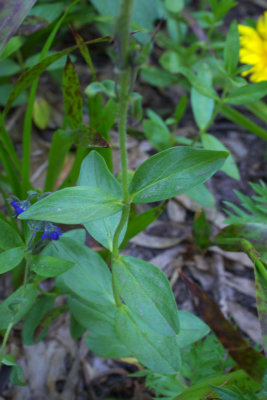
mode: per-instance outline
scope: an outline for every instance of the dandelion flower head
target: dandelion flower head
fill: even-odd
[[[253,82],[267,81],[267,11],[265,11],[264,15],[260,17],[258,21],[255,29],[249,26],[239,25],[238,28],[240,36],[240,62],[245,64],[253,66],[248,70],[242,73],[243,76],[246,76],[250,74],[250,80]]]

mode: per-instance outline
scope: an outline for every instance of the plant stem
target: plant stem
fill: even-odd
[[[2,362],[4,355],[5,348],[10,334],[11,330],[13,326],[13,318],[12,320],[9,324],[5,333],[1,349],[0,356],[0,364],[1,366]]]
[[[0,353],[0,365],[1,365],[4,355],[5,348],[11,331],[14,325],[14,322],[20,310],[23,299],[17,306],[16,310],[13,314],[6,331],[4,337]],[[28,278],[30,263],[30,254],[25,254],[26,262],[24,277],[22,293],[22,299],[24,298],[26,291],[26,289]]]
[[[119,132],[120,154],[122,179],[123,202],[123,206],[121,218],[114,235],[113,242],[112,260],[114,261],[119,255],[119,239],[122,231],[128,220],[130,208],[130,196],[128,186],[128,164],[126,140],[127,126],[127,117],[129,102],[129,93],[131,85],[131,67],[129,61],[129,40],[130,22],[133,0],[122,0],[121,7],[121,14],[118,20],[116,32],[116,37],[119,50],[119,60],[118,64],[119,72],[119,122],[118,126]],[[117,306],[121,306],[122,304],[115,285],[114,274],[112,274],[112,279],[114,298]]]
[[[121,219],[114,235],[113,244],[113,258],[117,258],[119,253],[119,236],[128,219],[130,204],[130,198],[128,186],[128,165],[126,141],[127,125],[127,117],[129,102],[129,93],[131,82],[131,70],[129,62],[129,35],[131,11],[133,3],[133,0],[122,0],[121,13],[117,26],[117,38],[119,45],[120,54],[119,65],[120,70],[119,89],[119,122],[118,126],[119,130],[120,155],[121,163],[123,199],[124,204]]]

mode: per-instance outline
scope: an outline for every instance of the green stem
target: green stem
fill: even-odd
[[[129,61],[129,36],[131,12],[133,4],[133,0],[122,0],[121,7],[121,14],[118,20],[116,33],[116,37],[119,45],[119,71],[120,75],[119,84],[119,122],[118,126],[119,132],[120,154],[122,179],[123,202],[124,204],[122,211],[121,219],[114,234],[112,258],[113,262],[119,255],[119,238],[122,231],[128,220],[130,208],[130,196],[128,186],[128,162],[126,141],[127,127],[127,118],[129,103],[129,93],[131,85],[131,69]],[[114,296],[117,306],[121,306],[122,304],[115,284],[114,275],[112,275],[113,288]]]
[[[14,325],[14,322],[20,310],[21,305],[23,300],[17,305],[16,311],[14,313],[5,333],[0,353],[0,365],[1,365],[3,358],[5,350],[6,345],[11,331]],[[26,292],[26,288],[28,279],[30,263],[30,255],[26,253],[25,257],[26,259],[26,263],[24,277],[22,293],[22,300],[24,297]]]
[[[128,162],[126,141],[127,127],[127,117],[129,102],[129,95],[131,76],[131,69],[129,63],[129,35],[131,11],[133,3],[133,0],[122,0],[121,13],[118,21],[117,32],[117,38],[120,45],[120,60],[119,101],[119,122],[118,126],[119,132],[120,154],[121,163],[122,181],[123,199],[124,205],[120,222],[115,233],[113,243],[113,258],[117,258],[119,253],[119,236],[128,219],[129,214],[130,196],[128,186]]]
[[[0,364],[1,366],[2,362],[4,355],[5,348],[11,331],[13,326],[13,320],[15,319],[12,319],[12,320],[9,324],[5,333],[1,349],[0,356]]]

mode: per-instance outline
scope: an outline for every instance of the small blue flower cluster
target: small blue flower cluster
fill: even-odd
[[[56,226],[53,224],[49,222],[44,222],[44,224],[43,229],[39,230],[43,230],[43,234],[40,239],[45,239],[58,240],[60,239],[60,235],[62,235],[62,231],[61,231],[60,227]],[[16,213],[14,216],[15,217],[27,210],[31,204],[30,203],[29,199],[25,201],[14,200],[10,202],[11,205],[14,209]]]
[[[16,217],[23,212],[26,211],[27,207],[27,205],[22,204],[25,202],[22,202],[14,200],[15,201],[10,202],[10,203],[13,207],[16,213],[14,216],[15,217]]]
[[[44,230],[43,234],[41,238],[44,239],[59,240],[60,236],[61,234],[62,236],[62,232],[60,228],[56,226],[51,223],[47,223]]]

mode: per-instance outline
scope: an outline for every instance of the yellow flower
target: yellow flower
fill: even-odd
[[[241,63],[253,66],[249,70],[242,73],[243,77],[244,76],[251,74],[249,79],[253,82],[267,81],[267,11],[265,11],[264,16],[260,17],[257,23],[256,30],[252,27],[241,25],[238,26],[240,37],[240,44],[241,46],[239,55]]]

